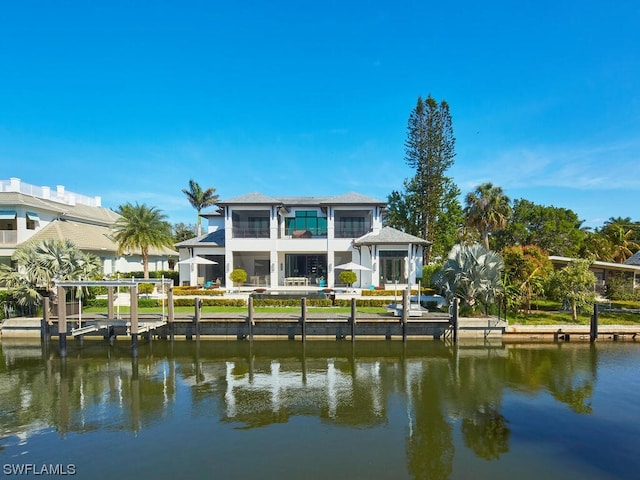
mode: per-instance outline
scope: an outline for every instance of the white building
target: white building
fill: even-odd
[[[54,189],[45,186],[39,187],[22,182],[15,177],[8,180],[0,180],[0,262],[11,266],[11,257],[15,251],[27,242],[47,239],[70,240],[81,250],[94,254],[100,258],[106,275],[118,272],[124,273],[143,270],[141,252],[126,252],[122,255],[117,254],[117,245],[112,239],[112,228],[119,216],[116,212],[102,207],[100,197],[90,197],[67,191],[63,186],[58,186]],[[177,253],[169,249],[155,250],[150,253],[149,270],[168,270],[170,266],[169,261],[171,257],[177,257]]]
[[[197,284],[214,283],[231,286],[229,274],[239,267],[247,272],[249,286],[275,289],[286,287],[333,287],[339,284],[340,265],[351,261],[365,268],[355,271],[359,279],[354,286],[365,289],[385,285],[414,283],[421,272],[423,249],[429,242],[382,225],[385,202],[356,193],[327,197],[270,197],[257,192],[246,195],[218,202],[219,211],[201,214],[210,221],[207,234],[176,244],[182,260],[196,256],[215,261],[216,265],[182,265],[180,269],[181,284]]]

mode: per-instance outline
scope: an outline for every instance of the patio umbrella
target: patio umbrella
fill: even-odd
[[[196,256],[177,262],[176,264],[182,265],[187,264],[194,265],[198,264],[199,265],[210,265],[217,264],[219,263],[202,257]]]
[[[338,265],[335,266],[336,269],[351,270],[357,270],[370,271],[371,269],[361,265],[354,262],[349,262],[344,264]]]
[[[370,271],[371,269],[364,266],[356,263],[354,262],[349,262],[344,264],[338,265],[335,266],[336,269],[351,270],[355,270]],[[358,277],[358,285],[360,281]]]

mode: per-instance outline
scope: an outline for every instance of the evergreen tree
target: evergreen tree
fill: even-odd
[[[415,172],[414,176],[404,182],[405,193],[393,192],[389,199],[390,209],[386,224],[430,241],[432,245],[444,237],[439,237],[439,229],[445,229],[444,238],[449,236],[451,232],[446,232],[451,225],[456,223],[455,219],[442,220],[450,214],[455,216],[457,199],[455,183],[444,174],[452,164],[455,156],[455,141],[449,107],[446,101],[438,102],[429,95],[425,101],[419,96],[416,106],[409,116],[407,139],[405,143],[405,161]],[[431,248],[425,250],[425,264],[429,262]]]

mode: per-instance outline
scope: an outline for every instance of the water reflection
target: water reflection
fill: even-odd
[[[190,410],[194,417],[212,418],[237,430],[250,430],[289,422],[296,416],[317,417],[324,425],[368,429],[386,426],[397,417],[403,421],[407,475],[417,478],[451,478],[458,434],[464,446],[479,459],[496,461],[509,452],[512,437],[511,420],[503,407],[504,398],[514,394],[546,394],[578,415],[590,415],[598,369],[598,347],[586,345],[516,345],[448,346],[440,342],[371,342],[338,342],[175,342],[140,346],[138,359],[131,359],[126,343],[111,347],[86,341],[82,347],[71,345],[66,359],[60,359],[54,347],[3,342],[0,370],[0,419],[2,446],[14,437],[27,444],[30,436],[52,427],[63,438],[71,432],[112,431],[142,432],[170,418],[177,409]]]

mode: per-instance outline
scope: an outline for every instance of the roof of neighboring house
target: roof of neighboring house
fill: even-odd
[[[383,227],[379,233],[369,233],[353,241],[355,245],[395,244],[402,244],[429,245],[431,242],[390,227]]]
[[[625,264],[632,265],[640,265],[640,251],[639,251],[635,253],[624,262]]]
[[[599,261],[593,261],[591,266],[611,270],[632,272],[640,273],[640,265],[632,265],[624,263],[620,263]],[[550,262],[558,264],[565,265],[575,260],[574,258],[557,256],[549,256]]]
[[[216,231],[202,235],[198,237],[191,238],[175,244],[174,246],[177,248],[205,246],[210,247],[225,247],[225,234],[224,230],[216,230]]]
[[[353,192],[335,196],[280,196],[276,197],[268,196],[258,192],[254,192],[218,202],[218,205],[273,205],[296,206],[320,206],[337,205],[376,205],[383,206],[387,202],[371,197]]]
[[[116,253],[118,249],[118,245],[112,238],[112,231],[110,227],[106,226],[89,224],[80,222],[63,220],[55,220],[37,232],[30,238],[20,245],[49,239],[60,240],[71,240],[80,250],[87,251],[98,252],[102,251],[112,253]],[[150,255],[157,256],[177,256],[177,252],[168,248],[159,248],[151,247],[149,253]],[[132,253],[140,254],[140,251]]]
[[[120,217],[117,213],[111,210],[101,207],[96,207],[82,204],[70,205],[25,194],[16,192],[0,192],[0,208],[5,208],[13,206],[21,206],[48,211],[61,217],[68,219],[105,225],[112,225]]]

